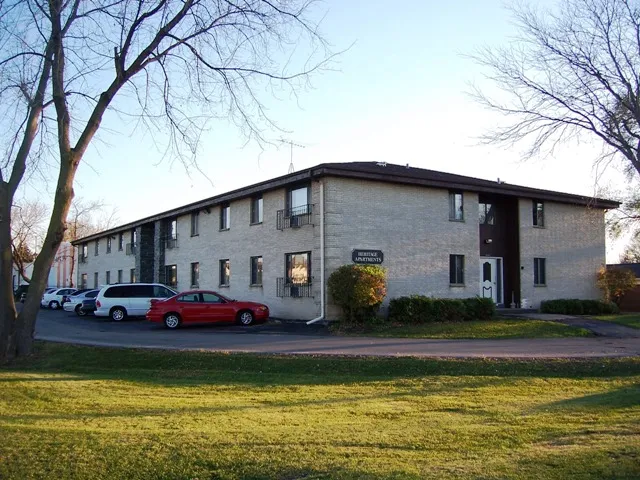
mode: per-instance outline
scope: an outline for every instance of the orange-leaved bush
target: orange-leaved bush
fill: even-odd
[[[620,302],[626,293],[634,288],[636,284],[636,278],[634,273],[630,269],[620,268],[607,268],[603,266],[598,273],[597,286],[603,291],[606,301],[612,301],[619,305]]]
[[[340,306],[347,321],[354,322],[367,320],[373,317],[386,296],[386,269],[376,265],[354,265],[343,265],[331,274],[328,280],[328,289],[334,304]]]

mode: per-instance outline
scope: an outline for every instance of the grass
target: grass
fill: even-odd
[[[573,361],[441,360],[406,358],[352,358],[309,356],[277,356],[109,349],[39,344],[36,357],[0,370],[0,479],[54,478],[59,479],[143,478],[192,479],[486,479],[631,479],[640,477],[640,358]]]
[[[591,332],[585,329],[565,325],[555,322],[527,319],[515,319],[499,318],[494,320],[482,321],[452,322],[437,322],[417,325],[405,324],[382,323],[351,327],[338,324],[331,327],[333,334],[344,335],[382,337],[452,339],[496,339],[519,338],[548,338],[581,337],[592,336]]]
[[[640,329],[640,314],[636,313],[629,313],[631,314],[608,315],[596,316],[592,318],[600,320],[607,321],[629,327]]]

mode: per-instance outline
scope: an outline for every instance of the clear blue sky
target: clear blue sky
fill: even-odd
[[[593,145],[568,146],[559,150],[553,159],[522,162],[519,151],[480,146],[475,138],[499,120],[494,114],[484,111],[465,95],[469,82],[483,82],[478,67],[464,55],[483,45],[500,45],[510,41],[514,31],[502,2],[498,0],[447,2],[406,1],[399,6],[389,1],[329,0],[320,7],[328,12],[322,24],[323,32],[337,51],[354,44],[338,61],[339,71],[322,73],[312,79],[313,88],[300,94],[298,101],[288,97],[267,102],[271,115],[288,133],[273,132],[273,138],[285,137],[307,147],[294,150],[294,164],[297,171],[322,162],[384,161],[492,179],[500,178],[510,183],[590,195],[594,193],[594,177],[590,164],[598,151]],[[132,133],[128,125],[106,124],[112,132],[104,131],[88,153],[77,175],[76,194],[86,199],[101,199],[118,210],[118,218],[123,223],[243,186],[287,173],[289,162],[289,147],[260,149],[254,144],[245,145],[245,140],[235,126],[219,120],[203,138],[198,158],[199,166],[209,180],[193,168],[188,174],[180,163],[164,159],[151,140]],[[611,173],[611,181],[618,182],[620,177]]]

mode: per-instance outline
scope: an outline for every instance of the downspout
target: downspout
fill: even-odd
[[[306,322],[307,325],[315,323],[324,319],[325,315],[325,250],[324,225],[325,221],[324,214],[324,184],[322,180],[319,180],[320,184],[320,262],[321,268],[320,277],[321,307],[320,316]]]

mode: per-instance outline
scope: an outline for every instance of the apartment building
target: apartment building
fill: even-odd
[[[388,269],[388,299],[402,295],[417,294],[453,298],[480,296],[492,298],[498,305],[539,305],[541,300],[557,298],[600,298],[595,283],[596,272],[605,261],[605,210],[619,206],[617,202],[537,189],[399,165],[368,162],[323,164],[177,208],[74,241],[78,250],[77,285],[90,287],[117,282],[160,282],[181,290],[199,288],[216,290],[229,297],[267,303],[274,317],[304,319],[335,318],[338,314],[326,292],[326,279],[338,266],[350,263],[378,264]]]

